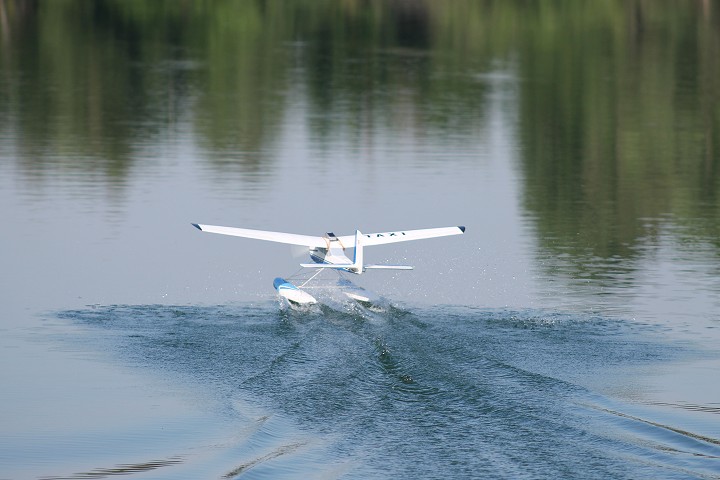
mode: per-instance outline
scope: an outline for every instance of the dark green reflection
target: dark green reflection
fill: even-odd
[[[692,1],[438,1],[326,0],[271,1],[6,0],[0,2],[0,113],[17,144],[17,161],[29,175],[92,173],[113,185],[122,185],[130,171],[152,161],[152,150],[170,138],[191,135],[205,155],[204,164],[220,175],[247,181],[271,175],[282,128],[292,102],[303,102],[300,120],[308,127],[312,148],[325,148],[341,134],[350,147],[361,147],[379,131],[389,136],[411,130],[416,138],[434,145],[476,144],[491,86],[481,75],[501,69],[518,76],[513,105],[518,105],[519,138],[511,139],[520,147],[525,206],[537,228],[542,247],[551,252],[612,258],[634,256],[639,240],[652,235],[656,219],[670,215],[693,235],[718,239],[718,169],[720,98],[720,15],[714,2]]]
[[[349,129],[358,143],[364,136],[359,132],[401,124],[430,129],[467,131],[482,97],[477,81],[461,69],[483,56],[489,62],[486,48],[481,46],[468,55],[466,38],[444,33],[457,27],[463,12],[437,13],[425,2],[249,1],[213,1],[63,0],[40,2],[5,0],[0,5],[3,30],[0,51],[2,102],[0,113],[12,121],[24,168],[32,175],[44,175],[49,165],[61,171],[99,171],[112,183],[120,183],[137,160],[137,150],[157,146],[159,137],[174,133],[181,118],[189,118],[200,146],[206,151],[209,165],[222,172],[267,172],[287,106],[288,92],[300,85],[308,101],[307,122],[320,143],[338,126]]]
[[[542,246],[553,254],[570,253],[578,273],[584,272],[589,257],[611,258],[634,256],[639,243],[655,236],[659,218],[668,218],[715,242],[718,237],[718,182],[720,135],[720,17],[714,6],[701,2],[537,2],[526,14],[536,19],[529,23],[520,46],[522,163],[525,177],[524,205],[534,219]]]

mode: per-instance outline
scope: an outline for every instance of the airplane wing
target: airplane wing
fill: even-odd
[[[231,227],[196,224],[191,224],[200,230],[206,232],[256,239],[288,244],[312,247],[318,247],[327,248],[327,241],[322,237],[318,237],[278,232],[246,229]],[[354,242],[354,237],[350,237]]]
[[[368,246],[431,238],[462,234],[466,231],[464,226],[449,227],[425,229],[400,231],[362,234],[362,246]],[[354,245],[355,237],[351,236],[343,236],[339,238],[343,245],[348,246]]]

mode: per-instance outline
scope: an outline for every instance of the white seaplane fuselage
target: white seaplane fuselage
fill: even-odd
[[[403,265],[365,265],[364,260],[364,248],[369,246],[461,234],[465,232],[465,226],[364,234],[357,229],[355,235],[337,237],[332,233],[328,233],[321,237],[229,227],[193,224],[199,230],[208,232],[303,246],[308,246],[311,263],[300,264],[303,268],[318,269],[333,269],[360,275],[368,269],[382,269],[409,270],[414,267]],[[274,280],[273,284],[279,295],[293,305],[307,305],[317,303],[316,299],[302,288],[316,275],[299,287],[284,279],[279,277]],[[371,303],[377,297],[345,280],[343,291],[347,297],[360,302]],[[353,249],[353,258],[348,257],[347,249]]]

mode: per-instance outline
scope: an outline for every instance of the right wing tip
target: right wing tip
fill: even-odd
[[[458,228],[463,232],[461,233],[465,233],[466,227],[464,226],[458,226]]]
[[[198,229],[202,231],[202,229],[200,225],[195,223],[192,223],[191,225]]]

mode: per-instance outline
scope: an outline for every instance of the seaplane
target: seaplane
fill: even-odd
[[[410,265],[364,264],[364,247],[462,234],[466,231],[464,226],[459,226],[374,233],[366,234],[357,229],[354,235],[337,236],[331,232],[316,236],[221,226],[198,224],[192,223],[194,227],[205,232],[287,244],[306,248],[312,263],[300,263],[301,269],[314,269],[318,270],[299,286],[281,277],[274,278],[273,285],[278,294],[293,306],[304,306],[317,304],[318,300],[307,291],[309,283],[322,271],[331,270],[359,275],[369,270],[381,269],[388,270],[413,270]],[[362,304],[371,304],[378,298],[373,294],[345,279],[341,279],[338,285],[346,296]],[[348,255],[349,248],[353,250],[351,259]]]

